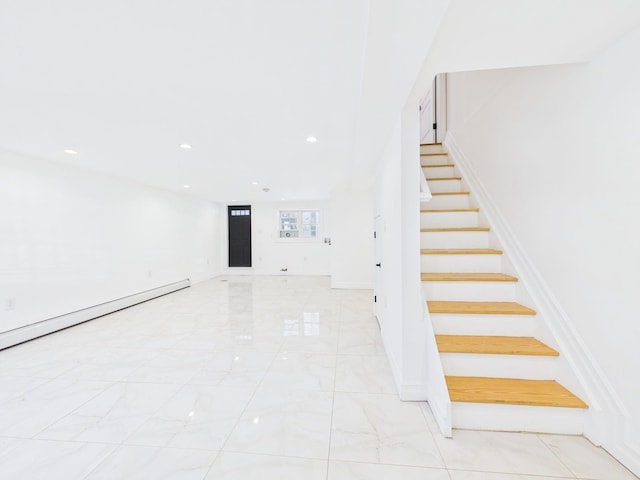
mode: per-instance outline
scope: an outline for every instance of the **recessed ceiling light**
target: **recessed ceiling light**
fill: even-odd
[[[193,147],[189,144],[181,144],[180,146],[182,149],[186,149],[187,150],[192,148]]]
[[[314,136],[308,136],[306,139],[307,142],[309,143],[313,143],[317,142],[317,138]]]
[[[254,185],[258,185],[258,182],[256,181],[252,181],[251,184]]]
[[[65,148],[64,153],[71,155],[77,155],[78,153],[78,152],[72,149],[66,149]]]
[[[281,201],[284,201],[286,199],[283,197],[282,196]]]
[[[183,188],[187,189],[191,188],[191,186],[187,184],[185,184],[184,186],[183,184]]]

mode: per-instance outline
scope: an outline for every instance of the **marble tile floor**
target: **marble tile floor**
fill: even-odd
[[[330,290],[327,277],[267,277],[227,276],[214,279],[181,291],[0,352],[0,478],[22,480],[141,479],[194,480],[267,479],[346,480],[350,479],[511,480],[630,480],[636,478],[603,450],[595,447],[582,437],[455,430],[453,440],[440,436],[426,403],[398,401],[375,317],[371,313],[372,291]]]

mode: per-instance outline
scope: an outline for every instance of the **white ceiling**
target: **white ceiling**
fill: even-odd
[[[79,166],[182,192],[184,183],[191,185],[190,192],[216,201],[300,199],[326,197],[330,188],[344,181],[352,155],[356,108],[361,84],[367,19],[367,0],[9,0],[0,0],[0,148]],[[314,134],[319,141],[311,145],[304,140]],[[74,157],[62,152],[69,148],[80,152]],[[193,145],[191,151],[178,148],[183,142]]]
[[[434,72],[585,61],[640,22],[640,0],[63,0],[0,0],[0,148],[82,167],[182,192],[184,183],[192,186],[187,192],[215,201],[270,201],[326,198],[332,188],[353,184],[370,174],[407,100],[423,94]],[[309,134],[319,138],[314,145],[304,141]],[[62,153],[69,148],[80,152],[75,157]],[[182,142],[194,146],[190,151],[179,148]]]
[[[452,0],[431,51],[432,60],[446,71],[456,71],[569,63],[588,61],[640,22],[640,0]]]

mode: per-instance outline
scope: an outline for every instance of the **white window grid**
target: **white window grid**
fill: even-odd
[[[320,224],[320,210],[281,210],[279,213],[279,226],[280,238],[288,239],[292,238],[313,239],[318,239],[320,234],[319,230]]]

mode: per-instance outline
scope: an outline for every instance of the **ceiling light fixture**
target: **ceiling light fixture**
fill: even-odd
[[[187,184],[185,184],[184,186],[183,184],[183,188],[187,189],[191,188],[191,186]]]
[[[306,139],[307,142],[310,143],[315,143],[317,142],[317,138],[314,136],[308,136]]]
[[[258,182],[256,181],[252,181],[251,184],[254,185],[258,185]]]
[[[189,144],[182,144],[181,143],[180,148],[188,150],[192,148],[193,147]]]
[[[65,148],[64,153],[71,155],[77,155],[78,153],[78,152],[72,149],[66,149]]]

